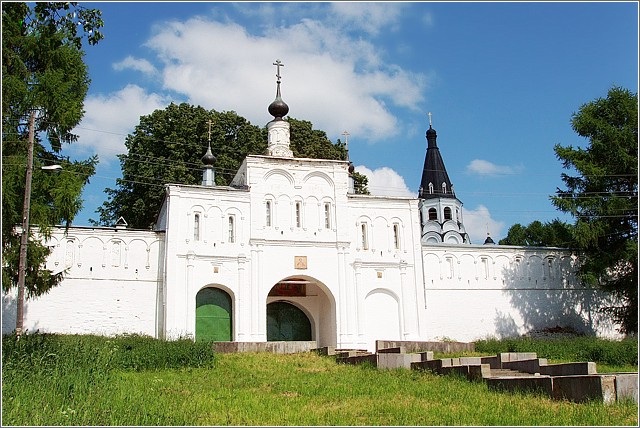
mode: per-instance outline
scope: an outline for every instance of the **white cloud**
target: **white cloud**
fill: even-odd
[[[148,60],[144,59],[137,59],[130,55],[123,60],[112,65],[113,69],[117,71],[121,71],[125,70],[130,69],[141,72],[146,75],[152,76],[157,74],[157,70]]]
[[[289,116],[311,121],[316,129],[324,129],[332,141],[346,129],[361,141],[371,142],[390,138],[397,133],[398,119],[390,110],[392,106],[415,110],[424,97],[424,90],[428,82],[427,75],[408,72],[393,64],[386,64],[377,46],[366,40],[352,38],[332,24],[306,19],[287,27],[271,28],[261,35],[252,34],[236,23],[210,21],[199,17],[183,22],[175,21],[158,26],[146,46],[153,50],[162,64],[160,68],[164,88],[184,95],[191,103],[219,110],[233,110],[260,127],[271,119],[266,109],[275,96],[275,67],[271,64],[277,59],[283,60],[281,95],[290,108]]]
[[[74,131],[79,137],[78,141],[72,145],[74,151],[81,153],[98,154],[101,163],[109,163],[115,160],[115,155],[127,152],[124,143],[126,135],[132,132],[135,126],[139,124],[140,116],[147,115],[157,109],[167,107],[168,101],[158,94],[147,94],[141,87],[134,85],[127,85],[126,87],[107,96],[97,95],[87,97],[84,104],[86,113],[82,121]]]
[[[361,165],[355,167],[355,171],[366,176],[368,180],[368,188],[371,194],[377,196],[390,196],[413,197],[417,197],[416,193],[408,189],[403,177],[399,175],[396,171],[388,167],[383,167],[373,170]]]
[[[344,26],[352,27],[366,32],[375,35],[379,34],[383,28],[391,27],[391,30],[397,30],[398,22],[400,16],[401,8],[405,6],[401,3],[368,3],[364,5],[357,2],[332,2],[330,5],[335,19],[342,22]]]
[[[468,173],[472,174],[488,176],[505,175],[511,175],[519,173],[523,168],[521,165],[516,167],[497,165],[488,161],[479,159],[474,159],[467,165],[466,169]]]
[[[468,210],[463,207],[463,222],[466,230],[470,237],[472,244],[483,244],[487,236],[488,232],[492,239],[497,243],[502,236],[502,232],[505,226],[503,222],[492,219],[488,208],[483,205],[478,205],[475,210]]]

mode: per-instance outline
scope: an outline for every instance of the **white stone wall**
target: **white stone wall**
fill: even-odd
[[[173,185],[167,187],[167,198],[163,212],[167,216],[158,222],[165,225],[165,245],[167,257],[162,260],[164,270],[162,294],[162,309],[158,315],[164,328],[159,337],[173,339],[181,337],[195,337],[195,300],[197,292],[203,287],[212,285],[225,290],[231,295],[234,306],[240,308],[236,300],[242,297],[246,291],[244,275],[249,236],[250,214],[248,192],[225,187],[185,186]],[[197,236],[195,232],[196,214],[199,218],[200,227]],[[234,220],[231,240],[229,222],[230,217]],[[234,322],[234,330],[243,323]]]
[[[354,195],[349,198],[350,223],[349,228],[349,275],[352,280],[345,293],[352,299],[341,308],[351,324],[346,331],[355,338],[350,341],[351,347],[375,350],[375,340],[383,336],[392,340],[411,340],[420,338],[426,329],[424,313],[421,309],[424,305],[424,295],[422,291],[422,275],[420,253],[420,225],[417,200],[409,198],[390,198]]]
[[[461,341],[518,335],[533,329],[559,326],[616,338],[615,328],[597,313],[606,300],[603,294],[579,287],[573,274],[575,258],[561,249],[515,247],[494,245],[444,244],[422,245],[418,199],[348,194],[348,162],[338,161],[248,156],[233,181],[236,187],[168,185],[155,232],[107,228],[73,228],[56,230],[49,243],[54,250],[46,266],[54,272],[66,271],[64,282],[42,298],[26,301],[25,328],[50,332],[103,334],[138,333],[169,339],[195,336],[195,306],[197,293],[204,287],[217,287],[228,293],[232,301],[232,338],[236,341],[266,341],[266,304],[283,299],[301,309],[312,322],[312,337],[319,345],[375,350],[375,340],[437,340],[446,338]],[[306,297],[269,297],[269,292],[278,282],[292,278],[308,281]],[[3,297],[2,327],[5,334],[15,328],[15,293]]]
[[[577,283],[574,273],[576,259],[569,252],[559,249],[488,245],[440,245],[423,246],[422,254],[424,262],[427,324],[429,328],[426,336],[427,340],[450,339],[466,342],[493,337],[499,338],[520,335],[532,330],[559,326],[572,328],[578,331],[611,338],[619,337],[614,326],[597,312],[607,301],[608,296],[598,291],[585,289]]]
[[[166,337],[193,336],[195,331],[195,295],[205,286],[221,288],[231,296],[233,303],[233,339],[240,341],[266,341],[266,304],[273,301],[285,300],[299,307],[312,321],[314,339],[320,346],[359,347],[373,349],[377,331],[365,317],[387,325],[396,325],[392,339],[418,339],[425,329],[425,315],[418,310],[423,304],[420,247],[420,230],[417,199],[347,195],[348,162],[305,159],[282,159],[260,156],[248,156],[233,182],[245,190],[224,187],[170,186],[163,211],[167,215],[158,223],[166,225],[166,245],[168,257],[165,262],[166,306],[165,315]],[[267,297],[274,284],[289,278],[301,278],[310,281],[307,298],[283,298]],[[228,243],[227,224],[229,214],[237,219],[236,243]],[[200,240],[193,240],[196,214],[200,217]],[[296,257],[305,257],[305,267],[295,265]],[[362,240],[362,224],[366,224],[366,249]],[[394,309],[385,306],[393,302]]]
[[[46,245],[52,246],[52,253],[45,267],[55,273],[66,271],[63,281],[44,296],[26,300],[24,306],[24,328],[28,331],[80,334],[89,333],[107,335],[113,335],[127,332],[155,336],[158,326],[156,316],[156,299],[159,282],[159,261],[163,256],[162,233],[105,228],[70,228],[66,234],[64,228],[57,228]],[[15,329],[16,297],[18,291],[14,289],[7,295],[3,295],[2,332],[7,334]]]

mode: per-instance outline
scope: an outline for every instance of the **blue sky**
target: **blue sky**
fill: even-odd
[[[282,96],[290,108],[288,116],[310,121],[334,142],[349,131],[349,154],[358,171],[368,174],[372,194],[416,196],[420,181],[426,148],[427,112],[431,112],[439,147],[457,195],[463,203],[463,218],[473,243],[482,243],[488,231],[496,241],[504,237],[512,224],[572,219],[556,210],[548,200],[561,183],[562,166],[553,153],[554,144],[584,146],[587,142],[571,130],[570,117],[585,103],[604,96],[614,84],[638,93],[638,4],[634,2],[387,2],[278,2],[80,2],[83,6],[103,10],[105,40],[85,49],[91,80],[84,119],[75,130],[80,139],[63,153],[77,159],[99,154],[99,169],[83,193],[84,208],[73,224],[82,226],[99,217],[94,211],[106,200],[105,188],[116,188],[115,179],[122,176],[116,154],[125,152],[124,141],[142,117],[173,103],[185,102],[220,111],[234,111],[260,127],[271,119],[267,109],[275,94],[275,59],[282,60]]]

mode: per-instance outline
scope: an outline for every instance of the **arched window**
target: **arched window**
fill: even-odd
[[[454,276],[454,263],[453,258],[449,257],[446,257],[446,259],[448,266],[448,270],[449,270],[447,278],[451,280]]]
[[[548,277],[551,279],[554,279],[553,264],[553,259],[548,257],[546,267],[547,272],[546,272]]]
[[[295,211],[296,227],[300,228],[302,225],[302,217],[301,202],[296,202],[295,205]]]
[[[228,242],[230,243],[234,243],[235,241],[235,219],[233,215],[228,216]]]
[[[65,267],[71,267],[74,262],[74,253],[75,243],[73,239],[67,240],[65,259]],[[112,263],[114,267],[119,265],[119,245],[118,247],[117,254],[117,258],[112,258],[113,261],[117,261],[117,263]],[[115,241],[112,248],[112,257],[115,250]]]
[[[447,220],[451,220],[452,218],[452,212],[450,207],[445,207],[444,210],[444,219]]]
[[[433,194],[434,192],[434,188],[433,183],[430,182],[428,185],[429,190],[429,194]]]
[[[446,182],[443,182],[442,185],[442,193],[445,194],[446,194],[447,190],[446,189]]]
[[[197,213],[194,216],[194,226],[193,237],[194,241],[199,241],[200,239],[200,215],[201,214]]]
[[[113,241],[111,251],[111,256],[112,266],[116,267],[120,266],[121,256],[121,242],[119,241]]]
[[[271,201],[266,201],[265,206],[265,213],[266,217],[265,222],[266,220],[266,226],[269,227],[271,226],[272,222],[271,205]]]
[[[326,230],[331,228],[331,204],[329,203],[325,203],[324,206],[324,222]]]
[[[400,236],[399,225],[398,223],[394,223],[393,226],[394,249],[400,249]]]
[[[485,257],[483,257],[481,258],[483,277],[484,275],[484,279],[489,279],[489,263],[487,258]]]
[[[362,249],[367,250],[368,248],[368,244],[367,227],[367,223],[362,223],[361,226],[361,239]]]
[[[428,211],[428,219],[431,220],[437,220],[437,212],[435,208],[430,208]]]

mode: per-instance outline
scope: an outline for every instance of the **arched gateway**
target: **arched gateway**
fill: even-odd
[[[294,305],[285,301],[278,301],[267,304],[267,341],[308,341],[312,340],[311,322],[305,313]]]
[[[267,341],[306,341],[313,340],[317,342],[317,346],[336,346],[337,339],[336,306],[332,293],[326,285],[314,278],[305,276],[296,276],[282,279],[273,286],[269,292],[266,303],[267,327]]]
[[[228,293],[218,288],[208,287],[200,290],[196,296],[196,322],[195,337],[197,341],[232,341],[232,300]]]

